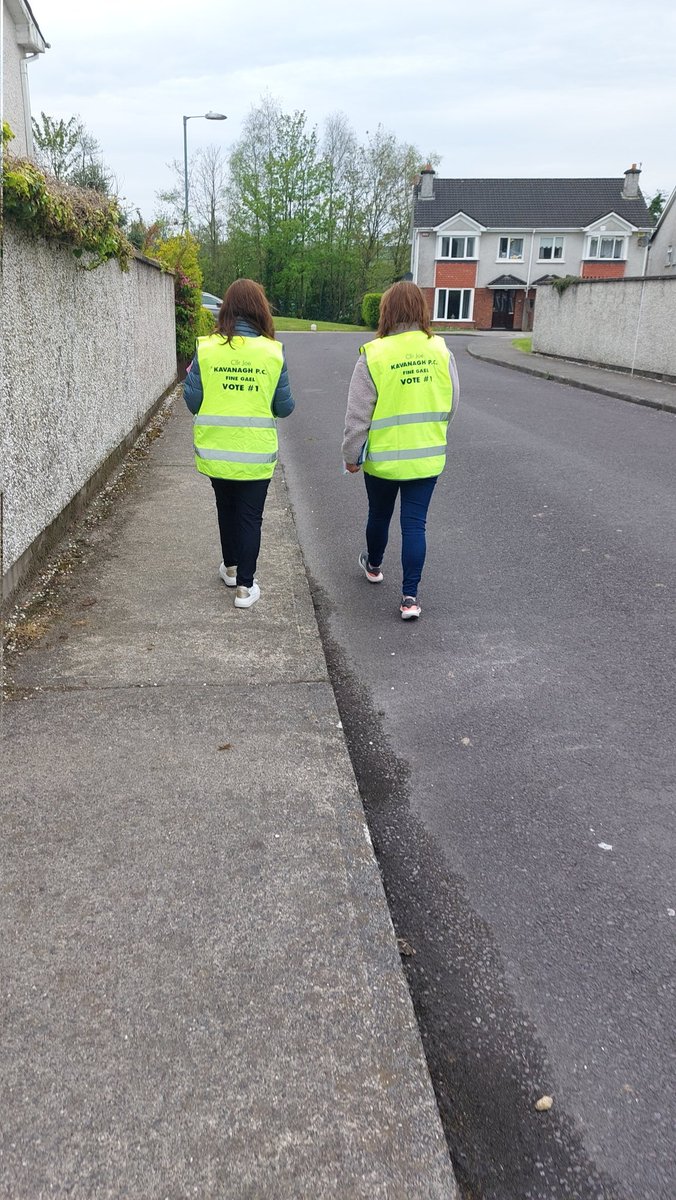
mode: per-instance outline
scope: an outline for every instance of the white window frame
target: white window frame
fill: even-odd
[[[477,234],[470,232],[461,232],[449,231],[449,232],[438,235],[437,250],[437,259],[445,261],[476,261],[478,258],[478,243],[479,239]],[[456,255],[452,253],[453,245],[453,241],[460,241],[463,240],[465,253]],[[472,254],[467,253],[467,242],[471,239],[475,245]],[[444,242],[448,242],[448,253],[444,255]]]
[[[585,252],[585,259],[593,261],[614,262],[626,262],[627,256],[628,237],[625,233],[618,231],[609,231],[605,230],[588,234]],[[611,241],[621,243],[619,256],[614,253],[614,246],[612,255],[600,255],[600,249],[602,241]],[[596,241],[596,251],[592,253],[592,245]]]
[[[561,263],[565,262],[565,238],[563,235],[549,234],[539,234],[538,256],[537,263]],[[553,243],[552,250],[552,255],[548,258],[542,256],[542,242],[546,239],[551,239]],[[561,255],[555,256],[556,245],[557,241],[561,243]]]
[[[525,244],[526,239],[523,233],[518,235],[498,235],[498,253],[496,262],[500,263],[507,262],[524,262]],[[521,241],[522,247],[520,256],[511,256],[511,245],[513,241]],[[507,252],[504,256],[500,252],[502,241],[507,241]]]
[[[461,323],[473,321],[474,288],[439,287],[435,289],[433,321],[443,321],[453,323]],[[448,293],[453,292],[461,292],[460,307],[461,314],[464,304],[464,298],[467,293],[469,296],[467,315],[458,317],[438,316],[438,312],[440,293],[445,292],[445,311],[448,311]]]

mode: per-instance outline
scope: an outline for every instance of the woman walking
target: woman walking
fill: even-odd
[[[184,383],[184,398],[194,417],[194,443],[196,468],[210,478],[215,495],[223,559],[218,572],[227,587],[235,588],[234,607],[249,608],[261,597],[255,571],[260,545],[263,510],[278,454],[276,418],[289,416],[294,407],[281,343],[276,341],[272,315],[262,286],[249,279],[238,279],[226,290],[217,319],[217,333],[197,339],[197,349]]]
[[[359,555],[359,564],[370,584],[383,582],[382,564],[396,498],[399,493],[402,540],[402,594],[400,613],[403,620],[417,619],[421,613],[418,590],[426,554],[426,517],[435,482],[445,466],[447,429],[458,405],[459,385],[455,361],[442,338],[432,334],[426,301],[420,289],[411,282],[399,282],[388,288],[381,300],[377,337],[363,346],[350,383],[342,451],[346,470],[355,474],[363,463],[369,508],[366,530],[366,551]]]

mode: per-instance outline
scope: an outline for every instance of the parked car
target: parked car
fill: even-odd
[[[217,316],[221,306],[221,299],[207,292],[201,292],[201,305],[215,316]]]

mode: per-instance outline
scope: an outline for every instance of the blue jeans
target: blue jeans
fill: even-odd
[[[388,539],[389,526],[398,492],[401,493],[400,515],[402,538],[403,595],[416,597],[426,554],[426,519],[429,504],[438,476],[404,481],[387,480],[365,473],[364,477],[369,501],[369,511],[366,532],[366,538],[369,563],[373,566],[381,566]]]

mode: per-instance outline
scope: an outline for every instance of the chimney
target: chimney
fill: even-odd
[[[633,200],[637,198],[639,193],[639,176],[642,169],[633,163],[629,169],[624,172],[625,178],[624,186],[621,195],[623,199]]]
[[[430,163],[426,163],[421,170],[421,179],[420,188],[418,196],[420,200],[434,200],[434,180],[435,172]]]

